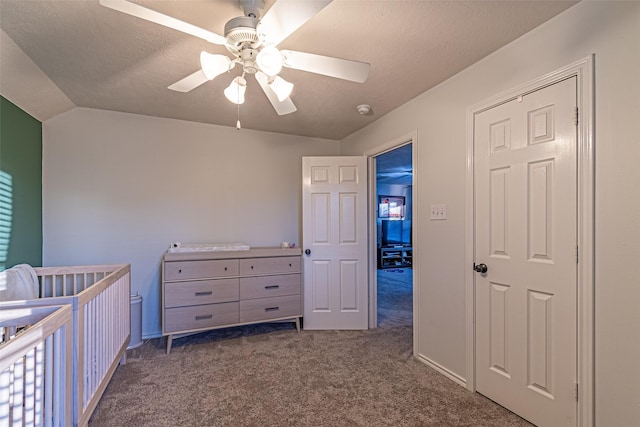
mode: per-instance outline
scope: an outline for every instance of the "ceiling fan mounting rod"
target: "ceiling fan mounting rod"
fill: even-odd
[[[243,9],[245,16],[255,18],[261,18],[262,14],[262,10],[264,9],[265,5],[263,0],[240,0],[240,4]]]

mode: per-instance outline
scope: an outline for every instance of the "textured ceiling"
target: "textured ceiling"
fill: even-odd
[[[245,103],[239,108],[243,128],[340,140],[458,72],[571,6],[575,1],[443,1],[335,0],[278,46],[284,48],[371,63],[371,71],[367,83],[359,84],[285,68],[280,75],[296,85],[291,96],[299,111],[284,117],[276,114],[254,79],[249,79]],[[102,7],[94,0],[0,0],[0,27],[62,91],[76,106],[110,110],[230,126],[236,123],[236,106],[225,99],[222,92],[239,72],[237,68],[187,93],[170,92],[166,87],[199,69],[199,51],[228,54],[224,47],[210,44],[197,38]],[[225,21],[243,14],[237,0],[155,0],[135,2],[222,35]],[[358,115],[355,106],[363,103],[371,104],[373,110],[367,115]],[[266,0],[267,10],[274,0]]]

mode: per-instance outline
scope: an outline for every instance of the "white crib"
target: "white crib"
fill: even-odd
[[[119,363],[124,363],[126,359],[126,351],[130,337],[130,264],[123,265],[111,265],[35,268],[40,284],[40,299],[34,300],[0,303],[0,307],[16,308],[31,308],[67,304],[71,306],[72,316],[72,380],[71,423],[66,424],[86,426]],[[14,340],[21,339],[19,334]]]
[[[0,308],[0,387],[0,426],[26,425],[33,426],[65,426],[71,424],[72,392],[71,374],[72,368],[72,312],[70,305],[26,308]]]

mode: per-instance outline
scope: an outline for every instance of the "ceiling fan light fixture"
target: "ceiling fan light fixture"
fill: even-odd
[[[288,82],[279,76],[274,77],[268,84],[273,91],[276,95],[279,101],[282,102],[289,97],[292,91],[294,86],[292,83]]]
[[[203,50],[200,55],[200,63],[203,71],[208,80],[212,80],[219,75],[230,70],[236,63],[232,63],[228,57],[224,55],[215,54],[211,54]]]
[[[246,80],[241,76],[237,76],[239,77],[234,78],[230,85],[224,90],[225,97],[233,103],[238,104],[243,104],[245,100]]]
[[[256,60],[260,70],[269,76],[274,76],[278,74],[281,70],[283,65],[283,61],[282,56],[280,52],[276,47],[272,46],[264,46],[260,51],[257,56]]]

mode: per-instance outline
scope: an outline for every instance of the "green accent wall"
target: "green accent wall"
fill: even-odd
[[[20,263],[26,263],[36,266],[42,266],[42,123],[6,99],[0,96],[0,271]]]

